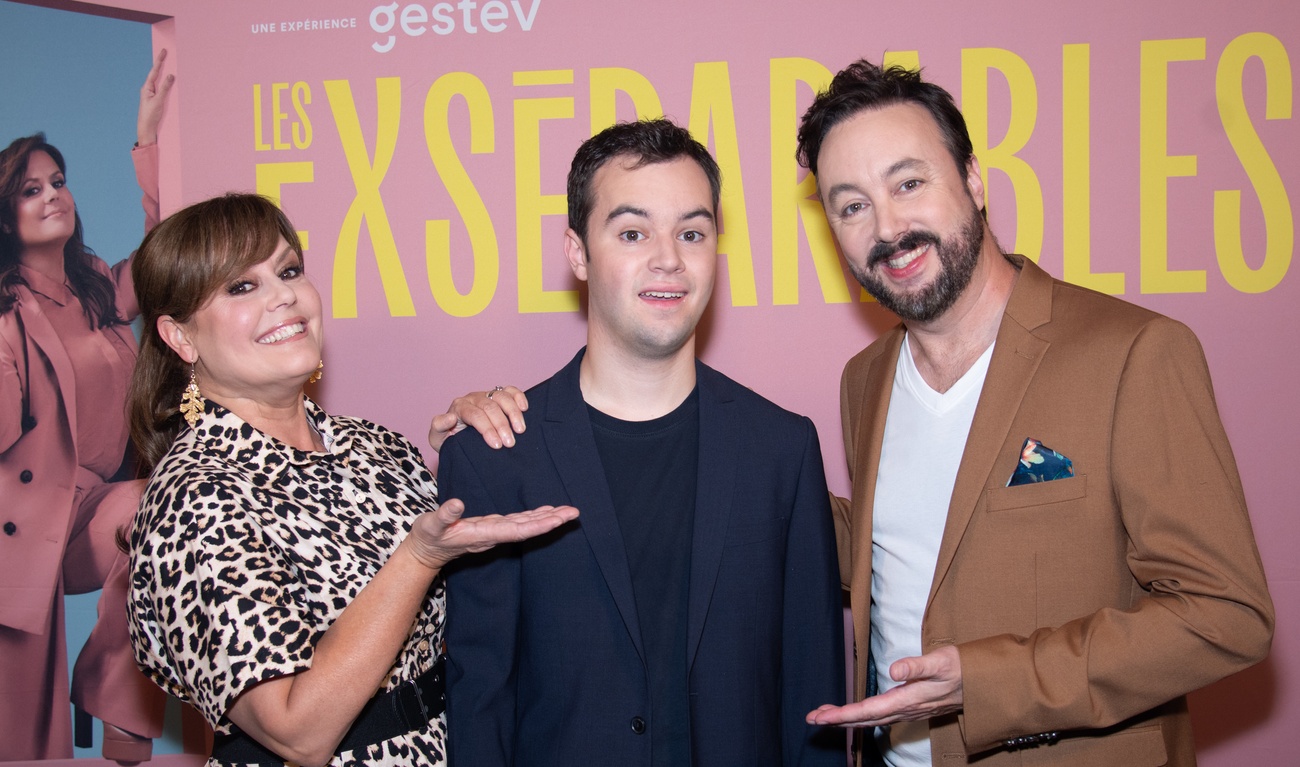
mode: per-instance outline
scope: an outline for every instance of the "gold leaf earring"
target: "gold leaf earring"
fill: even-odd
[[[196,426],[204,410],[204,402],[196,380],[195,366],[191,364],[191,373],[188,384],[182,394],[179,410],[192,429]]]
[[[310,374],[307,383],[312,384],[317,383],[323,376],[323,360],[320,360],[315,371]]]

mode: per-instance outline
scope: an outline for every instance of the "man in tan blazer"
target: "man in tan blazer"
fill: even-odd
[[[809,722],[871,728],[884,761],[892,765],[1103,765],[1195,764],[1184,694],[1260,661],[1269,651],[1274,617],[1233,456],[1219,418],[1202,350],[1186,326],[1128,303],[1054,280],[1028,259],[1001,254],[983,215],[984,189],[964,122],[948,93],[912,72],[880,69],[861,60],[840,73],[805,115],[799,136],[801,158],[815,175],[828,219],[850,268],[869,292],[904,321],[847,363],[842,382],[842,416],[854,496],[836,515],[842,579],[852,593],[858,659],[855,703],[812,711]]]

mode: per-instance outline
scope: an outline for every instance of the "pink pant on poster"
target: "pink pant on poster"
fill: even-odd
[[[0,722],[4,722],[4,734],[0,739],[0,761],[72,757],[70,699],[97,718],[133,733],[150,738],[161,736],[166,695],[138,671],[131,651],[126,626],[127,555],[116,546],[116,531],[129,525],[137,509],[143,481],[99,484],[80,494],[49,625],[41,635],[0,626]],[[89,592],[103,588],[98,604],[99,620],[78,657],[70,689],[68,676],[63,595]]]

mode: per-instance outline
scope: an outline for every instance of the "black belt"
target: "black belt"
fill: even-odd
[[[376,695],[367,702],[335,751],[336,755],[388,740],[399,735],[423,729],[445,711],[444,657],[440,657],[433,666],[414,680],[404,682],[394,689]],[[231,734],[215,734],[212,757],[222,762],[255,765],[285,765],[285,760],[234,726]]]

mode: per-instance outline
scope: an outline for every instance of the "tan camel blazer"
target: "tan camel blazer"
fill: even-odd
[[[1259,661],[1269,652],[1274,616],[1231,448],[1220,421],[1204,356],[1195,336],[1182,324],[1125,302],[1055,280],[1030,261],[1012,256],[1022,271],[1005,312],[955,484],[922,627],[923,649],[954,643],[961,653],[964,712],[932,721],[933,764],[952,767],[980,754],[979,765],[1195,764],[1185,694]],[[844,437],[853,483],[852,503],[836,511],[842,578],[852,594],[858,661],[856,695],[865,695],[869,642],[872,506],[893,377],[904,330],[900,325],[851,359],[841,384]],[[1031,436],[1073,460],[1074,478],[1007,488],[1023,443]],[[1028,745],[1007,744],[1011,738],[1059,733]]]

